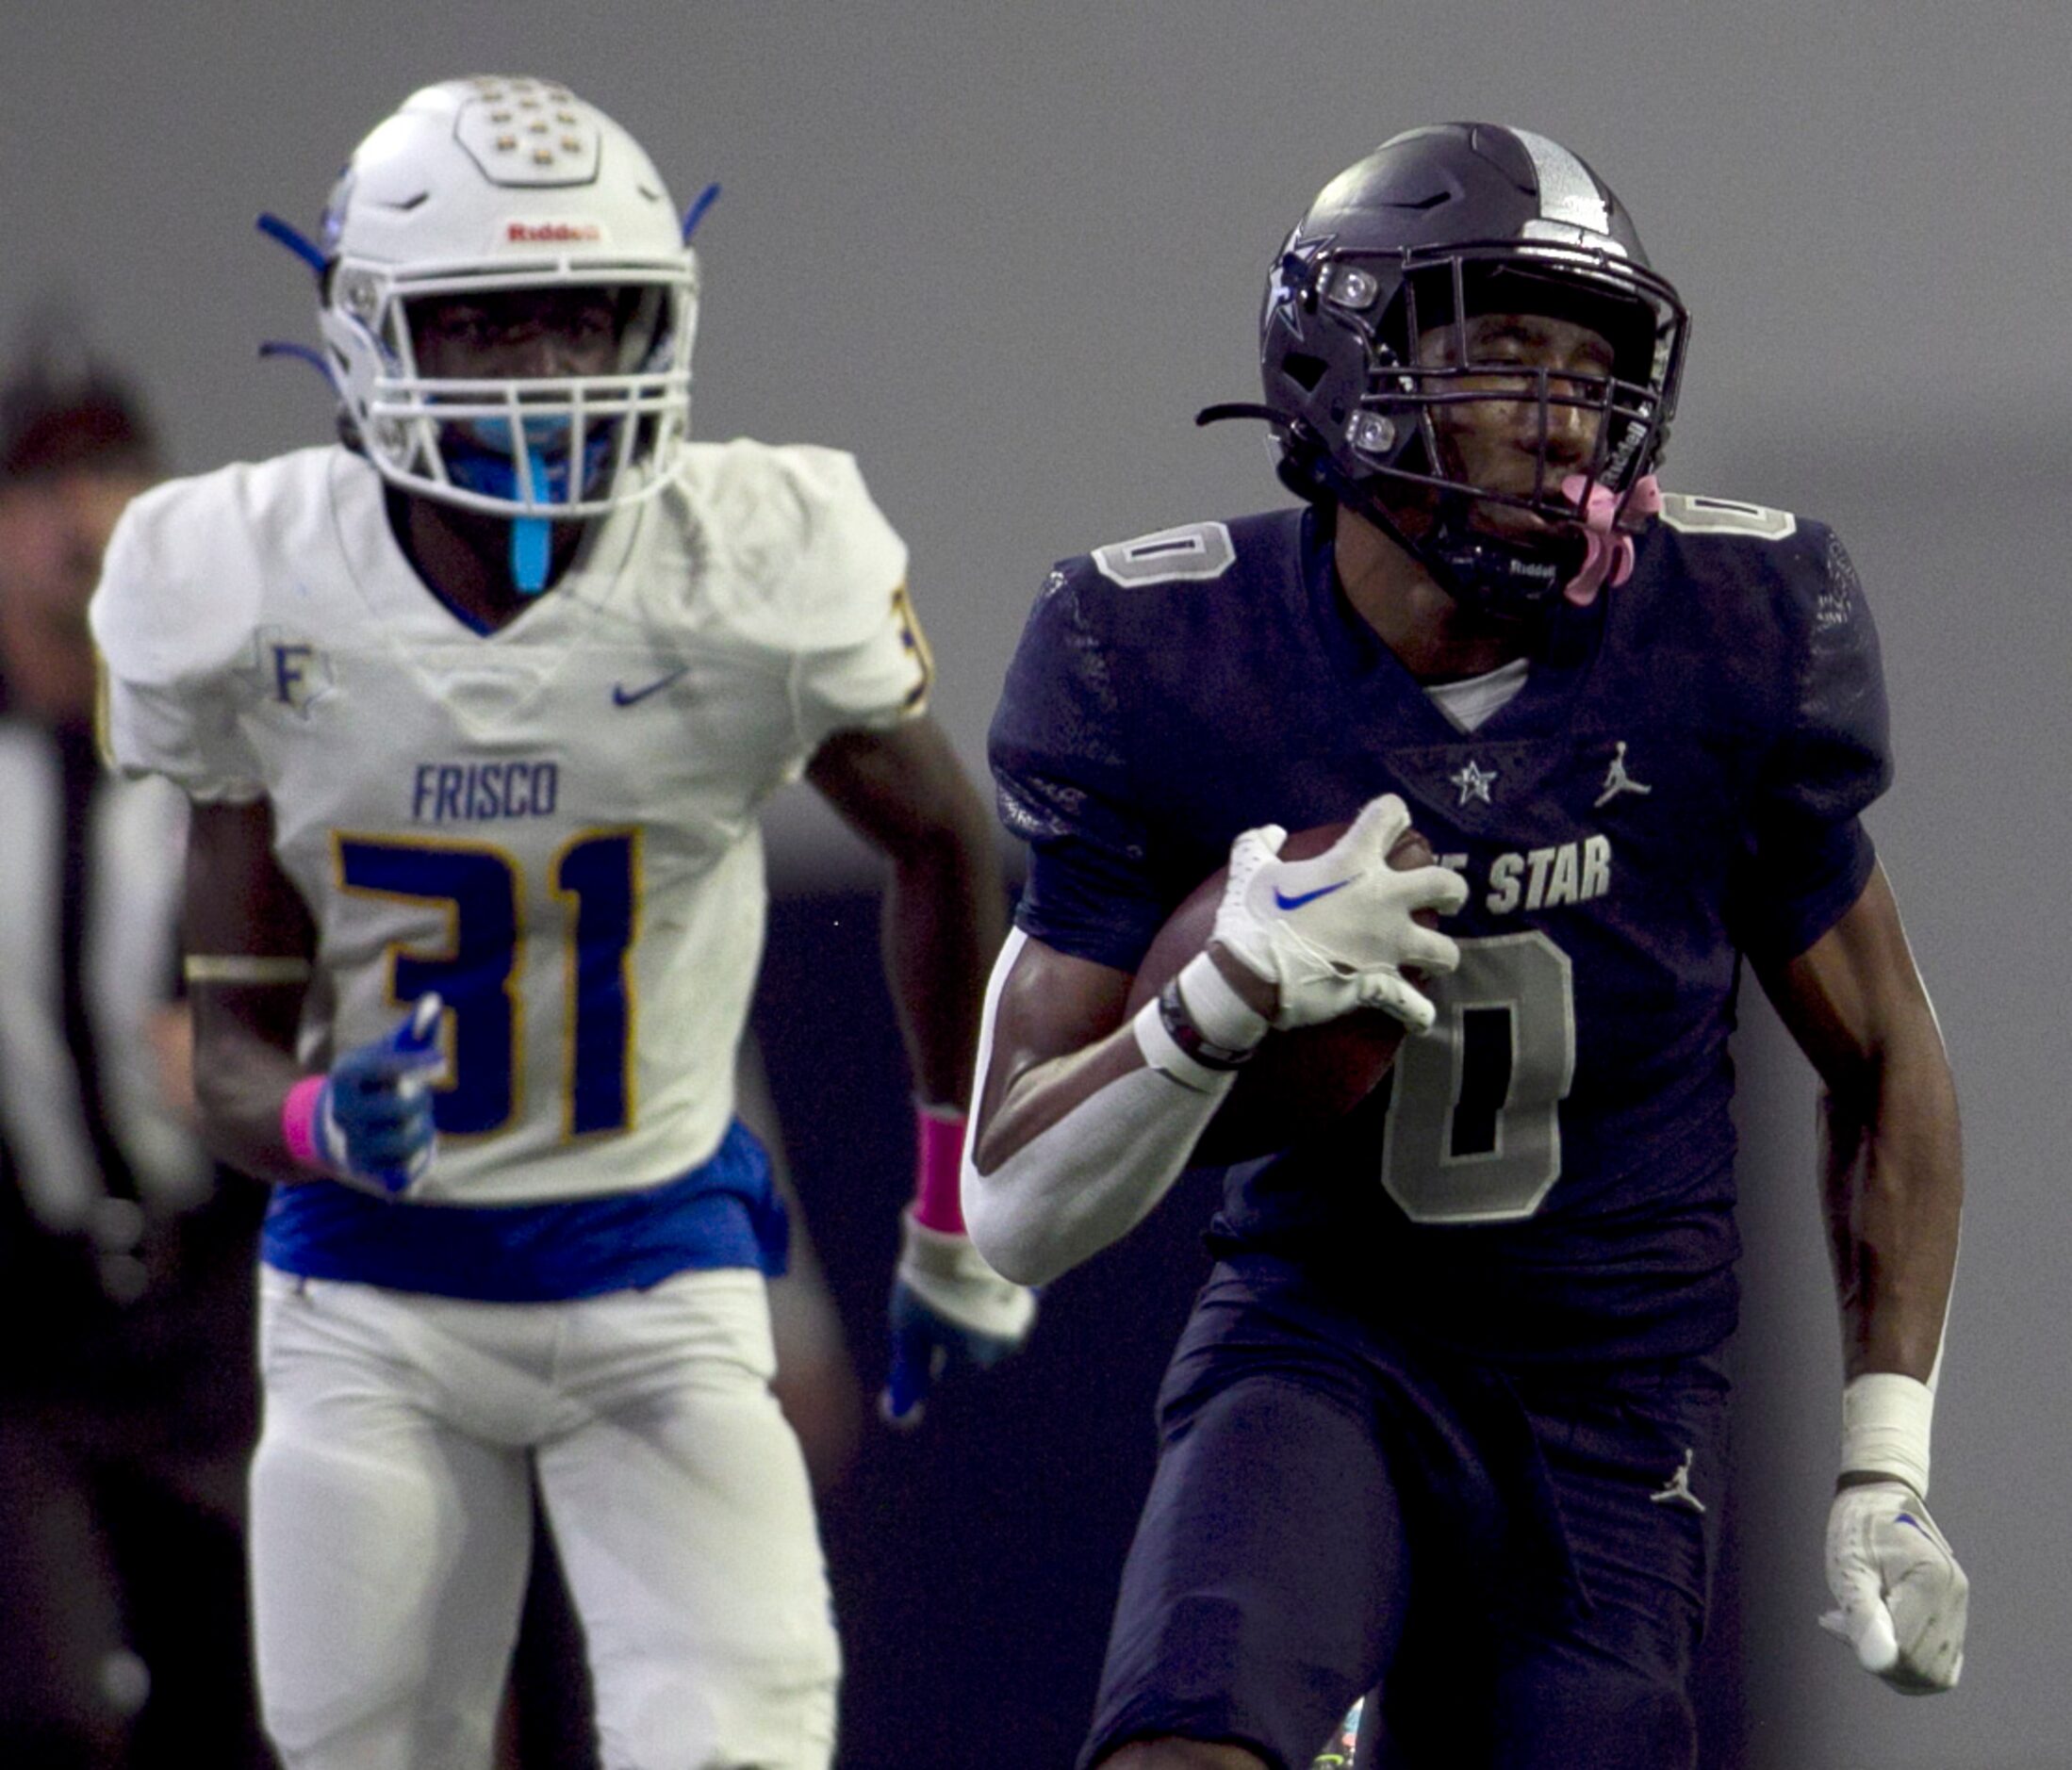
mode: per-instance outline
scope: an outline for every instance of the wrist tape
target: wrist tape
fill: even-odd
[[[1243,999],[1211,957],[1204,951],[1187,961],[1174,980],[1184,1015],[1204,1040],[1223,1050],[1234,1063],[1250,1056],[1270,1030],[1270,1022]]]
[[[1155,998],[1139,1010],[1132,1024],[1138,1045],[1149,1066],[1200,1093],[1220,1091],[1233,1071],[1251,1057],[1269,1028],[1269,1023],[1243,1000],[1205,952],[1191,959]]]
[[[916,1138],[916,1188],[912,1206],[914,1219],[926,1228],[945,1235],[963,1235],[965,1228],[960,1199],[962,1165],[966,1125],[965,1114],[955,1108],[915,1103]]]
[[[301,1078],[286,1092],[281,1110],[281,1131],[289,1154],[299,1165],[320,1172],[330,1173],[331,1166],[321,1155],[320,1118],[326,1077],[312,1075]]]
[[[1130,1024],[1138,1046],[1148,1067],[1192,1090],[1203,1094],[1219,1094],[1226,1090],[1234,1076],[1233,1066],[1205,1060],[1177,1041],[1169,1026],[1167,1008],[1162,995],[1142,1006]]]
[[[1902,1481],[1925,1500],[1928,1490],[1933,1391],[1917,1380],[1899,1373],[1874,1372],[1856,1377],[1844,1386],[1841,1468],[1843,1473],[1879,1473]]]

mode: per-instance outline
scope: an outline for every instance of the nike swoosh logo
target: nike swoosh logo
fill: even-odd
[[[632,706],[659,692],[687,674],[690,666],[684,664],[655,680],[630,691],[622,684],[615,684],[613,691],[613,705],[622,708]]]
[[[1351,877],[1316,890],[1292,895],[1284,894],[1276,888],[1274,893],[1275,906],[1284,910],[1291,910],[1343,889],[1354,881]]]

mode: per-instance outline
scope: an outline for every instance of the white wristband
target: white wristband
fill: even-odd
[[[1233,1071],[1214,1069],[1195,1059],[1180,1047],[1164,1026],[1159,1000],[1155,997],[1143,1005],[1131,1021],[1135,1040],[1148,1066],[1194,1091],[1206,1094],[1225,1091],[1233,1081]]]
[[[1218,1046],[1234,1051],[1248,1051],[1258,1045],[1270,1028],[1270,1022],[1246,1002],[1206,951],[1186,961],[1176,980],[1189,1018],[1204,1038]]]
[[[1872,1372],[1849,1381],[1843,1392],[1842,1473],[1879,1473],[1902,1481],[1925,1500],[1928,1491],[1933,1392],[1918,1380],[1899,1373]]]

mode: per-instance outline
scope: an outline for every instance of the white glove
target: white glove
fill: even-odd
[[[1023,1344],[1038,1308],[1035,1291],[1001,1277],[988,1265],[966,1235],[947,1233],[921,1224],[911,1208],[903,1214],[901,1249],[889,1310],[892,1352],[890,1375],[880,1398],[880,1413],[889,1422],[903,1427],[917,1424],[932,1385],[953,1363],[987,1368]]]
[[[1821,1626],[1851,1645],[1862,1665],[1902,1693],[1928,1694],[1954,1687],[1962,1672],[1969,1582],[1919,1498],[1901,1482],[1883,1481],[1838,1490],[1832,1506],[1826,1539],[1826,1579],[1838,1608],[1821,1616]]]
[[[1466,900],[1467,883],[1453,871],[1434,864],[1398,872],[1386,858],[1411,820],[1401,797],[1386,794],[1369,802],[1334,846],[1311,860],[1284,861],[1277,858],[1287,832],[1274,824],[1242,833],[1232,844],[1227,881],[1211,933],[1248,969],[1277,985],[1278,1004],[1272,1024],[1282,1029],[1330,1021],[1358,1008],[1382,1008],[1415,1031],[1428,1030],[1436,1014],[1431,1001],[1402,974],[1406,966],[1427,974],[1449,974],[1458,966],[1459,951],[1453,939],[1412,921],[1416,911],[1455,912]]]
[[[1002,1278],[988,1265],[966,1236],[947,1233],[921,1224],[910,1209],[902,1214],[902,1242],[896,1278],[940,1317],[969,1334],[1017,1346],[1027,1336],[1038,1307],[1033,1290]]]

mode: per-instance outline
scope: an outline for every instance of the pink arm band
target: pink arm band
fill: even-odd
[[[302,1078],[289,1089],[284,1100],[281,1114],[281,1128],[288,1152],[299,1164],[319,1172],[329,1172],[329,1165],[319,1153],[317,1139],[317,1114],[325,1081],[323,1076],[312,1075]]]
[[[916,1189],[912,1210],[916,1221],[926,1227],[944,1234],[963,1235],[965,1230],[960,1197],[962,1159],[965,1129],[965,1114],[951,1108],[916,1106],[917,1150]]]

